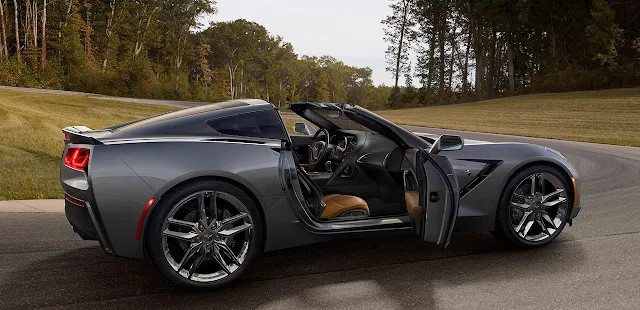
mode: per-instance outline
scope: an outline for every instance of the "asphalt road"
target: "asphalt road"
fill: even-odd
[[[148,262],[115,258],[105,255],[96,242],[82,241],[73,233],[62,214],[20,213],[0,213],[0,308],[62,307],[67,308],[153,308],[240,309],[410,309],[513,309],[577,308],[582,309],[640,309],[640,159],[640,148],[625,147],[474,133],[461,133],[463,137],[480,140],[529,142],[552,147],[562,152],[577,166],[583,180],[582,211],[572,227],[568,227],[556,241],[546,247],[534,250],[511,250],[486,233],[455,233],[450,248],[442,251],[411,236],[320,244],[267,253],[250,276],[232,287],[215,292],[195,293],[174,288],[161,277]],[[436,133],[453,132],[411,127],[410,130]]]

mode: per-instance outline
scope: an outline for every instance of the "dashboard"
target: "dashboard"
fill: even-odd
[[[330,140],[330,144],[336,146],[332,149],[331,153],[328,158],[335,162],[341,161],[349,155],[355,148],[358,144],[358,140],[356,136],[349,134],[338,132],[332,136]]]

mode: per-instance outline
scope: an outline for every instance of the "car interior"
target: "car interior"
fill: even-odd
[[[320,220],[348,220],[358,218],[380,216],[389,216],[407,214],[403,176],[401,167],[404,159],[404,150],[390,140],[378,133],[355,122],[339,111],[328,109],[310,108],[304,111],[295,111],[316,127],[317,131],[308,124],[299,122],[294,125],[294,130],[298,135],[291,135],[292,146],[300,187],[304,201],[311,214]]]

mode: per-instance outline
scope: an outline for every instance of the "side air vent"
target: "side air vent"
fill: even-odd
[[[470,181],[465,187],[460,190],[460,200],[470,192],[489,176],[503,161],[489,160],[484,161],[482,160],[471,160],[473,161],[482,162],[486,163],[482,170],[477,174],[475,178]]]
[[[370,153],[366,153],[368,154],[365,154],[360,157],[355,161],[360,164],[366,163],[369,158],[371,154]]]

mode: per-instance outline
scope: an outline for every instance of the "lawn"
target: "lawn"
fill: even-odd
[[[400,110],[378,111],[381,115],[401,124],[474,131],[509,134],[612,144],[640,146],[640,88],[603,91],[529,95],[472,103]],[[60,128],[73,125],[82,125],[96,129],[148,116],[173,111],[174,107],[92,99],[82,95],[64,95],[25,93],[0,89],[0,200],[17,199],[62,198],[62,193],[59,184],[59,163],[63,146],[63,135]],[[290,132],[295,119],[284,118],[285,124]]]
[[[399,110],[377,111],[380,115],[400,124],[449,129],[538,137],[621,145],[640,146],[640,88],[526,95],[469,103]]]
[[[19,199],[62,198],[62,193],[59,183],[59,164],[64,144],[61,128],[73,125],[82,125],[96,129],[156,114],[168,112],[177,109],[172,107],[129,103],[91,99],[83,95],[62,95],[25,93],[6,90],[0,90],[0,165],[1,169],[0,180],[0,200]]]
[[[83,95],[67,95],[26,93],[0,89],[0,200],[17,199],[29,199],[62,198],[62,191],[59,184],[59,165],[64,144],[61,128],[74,125],[82,125],[95,129],[101,128],[149,116],[176,110],[175,107],[93,99]],[[295,120],[284,118],[287,129],[291,131]]]

